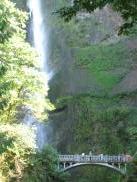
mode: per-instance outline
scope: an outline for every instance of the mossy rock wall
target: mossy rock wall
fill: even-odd
[[[56,26],[52,25],[52,29],[53,33],[50,45],[51,47],[51,58],[53,66],[57,71],[50,83],[50,88],[49,95],[55,104],[57,108],[64,108],[60,112],[52,114],[51,117],[54,132],[53,143],[58,149],[60,153],[70,154],[85,153],[91,151],[96,154],[120,154],[127,153],[132,155],[136,152],[137,142],[136,144],[137,130],[137,111],[136,107],[137,101],[136,88],[136,74],[131,73],[136,71],[136,45],[135,37],[117,37],[117,30],[121,21],[120,17],[109,8],[105,8],[105,9],[92,15],[81,15],[70,22],[65,24],[60,20],[56,20]],[[96,182],[105,181],[112,182],[125,181],[119,175],[110,170],[96,167],[84,167],[72,171],[72,177],[69,181],[89,182],[91,181]]]

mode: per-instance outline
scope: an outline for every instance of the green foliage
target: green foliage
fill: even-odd
[[[95,11],[97,8],[101,9],[107,5],[107,4],[112,5],[110,6],[114,8],[113,9],[121,13],[121,15],[125,21],[123,25],[120,27],[119,34],[124,33],[126,34],[130,32],[129,31],[137,22],[137,2],[133,0],[130,1],[126,0],[128,1],[115,0],[117,1],[107,0],[85,0],[74,0],[72,6],[68,6],[64,7],[57,11],[60,15],[62,17],[66,20],[64,21],[69,21],[72,17],[77,15],[77,13],[81,11],[85,11],[90,13]]]
[[[44,181],[48,182],[55,181],[62,182],[66,180],[67,174],[63,173],[58,170],[58,155],[56,151],[51,147],[50,146],[46,146],[44,150],[40,152],[37,151],[36,148],[35,130],[28,127],[24,125],[15,124],[13,125],[1,125],[0,128],[0,142],[1,146],[0,151],[0,178],[2,182],[9,181],[35,182]]]
[[[0,154],[1,154],[6,151],[7,147],[10,147],[12,142],[12,138],[10,138],[6,136],[5,135],[4,133],[0,133],[0,146],[1,146],[0,150]]]
[[[41,181],[50,182],[61,182],[65,181],[66,177],[67,177],[65,173],[60,172],[58,168],[58,155],[57,153],[52,147],[48,146],[40,153],[38,153],[36,154],[31,156],[28,167],[26,169],[22,181],[27,182],[37,182]]]
[[[125,21],[125,22],[121,28],[120,29],[119,34],[123,33],[127,34],[130,33],[130,29],[134,27],[135,24],[136,26],[137,20],[137,2],[133,0],[127,1],[123,2],[125,1],[117,0],[117,2],[115,1],[112,2],[112,5],[114,9],[115,10],[121,13],[122,16]],[[111,4],[111,1],[110,2]]]
[[[64,24],[64,23],[57,25],[61,27],[64,34],[64,38],[65,38],[68,45],[73,48],[74,47],[84,47],[90,45],[91,41],[90,39],[92,39],[91,36],[98,29],[99,32],[101,33],[103,30],[102,26],[98,27],[96,25],[97,21],[95,17],[90,17],[89,19],[81,20],[77,21],[73,20],[66,24]]]
[[[37,153],[36,144],[36,135],[34,128],[29,128],[25,125],[19,124],[21,120],[21,115],[25,113],[26,115],[26,110],[29,110],[34,117],[38,119],[47,119],[47,110],[51,108],[52,106],[49,101],[46,97],[48,88],[45,85],[44,75],[40,72],[40,68],[38,56],[34,49],[27,43],[25,41],[25,32],[24,30],[27,17],[25,13],[15,8],[14,4],[7,0],[3,0],[5,1],[0,1],[0,181],[4,182],[11,181],[22,181],[24,176],[25,176],[26,168],[28,169],[30,165],[34,163],[35,168],[42,167],[37,165],[39,164],[42,165],[42,158],[46,156],[42,153]],[[40,175],[45,175],[44,166],[43,173],[35,175],[38,180]],[[55,165],[53,167],[51,166],[46,170],[51,169],[53,172],[55,169]],[[56,160],[53,159],[53,163],[50,164],[54,164]],[[27,180],[27,178],[24,179],[29,181],[29,176]],[[51,160],[52,161],[52,157],[56,157],[52,155]],[[47,171],[47,176],[49,175]],[[37,107],[39,104],[39,108]],[[50,165],[47,163],[45,164]]]
[[[75,96],[65,97],[60,99],[57,106],[62,107],[61,106],[67,105],[67,110],[66,114],[68,113],[67,117],[69,118],[69,127],[67,124],[67,131],[69,134],[69,143],[68,140],[68,135],[64,133],[63,137],[67,144],[66,149],[68,153],[73,153],[75,154],[83,152],[87,154],[90,150],[95,154],[111,154],[109,155],[117,154],[121,154],[125,153],[133,155],[135,153],[137,145],[136,140],[137,134],[135,129],[133,134],[132,126],[136,128],[137,124],[137,110],[129,107],[124,104],[123,103],[126,98],[122,99],[118,97],[96,97],[89,94],[83,94]],[[84,181],[88,182],[92,180],[96,179],[96,181],[108,181],[108,182],[112,181],[116,182],[120,180],[120,176],[110,170],[92,166],[90,167],[86,167],[80,168],[76,170],[72,173],[73,177],[70,181]],[[65,128],[62,126],[61,131]],[[95,175],[98,174],[98,176]]]
[[[76,113],[75,120],[76,118],[76,128],[74,131],[75,139],[77,144],[83,143],[83,148],[81,144],[80,150],[84,150],[86,144],[86,150],[90,150],[90,146],[94,152],[97,153],[104,151],[111,154],[116,153],[122,153],[124,149],[125,150],[126,150],[124,145],[123,147],[121,141],[123,136],[127,138],[127,134],[122,134],[121,132],[125,130],[123,130],[125,126],[126,121],[125,121],[129,112],[126,108],[117,107],[113,106],[112,108],[109,108],[105,99],[103,101],[102,99],[102,104],[104,101],[104,106],[105,108],[103,110],[103,104],[101,110],[99,112],[99,103],[101,104],[101,100],[100,99],[92,101],[90,97],[85,97],[76,102],[75,108],[77,108]]]
[[[137,162],[136,155],[135,153],[133,161],[128,168],[128,174],[126,182],[136,182],[137,176]]]
[[[27,162],[29,158],[29,155],[34,152],[36,146],[35,142],[35,138],[34,131],[27,127],[23,125],[0,125],[0,144],[2,141],[2,145],[0,159],[0,173],[2,177],[2,182],[9,181],[9,180],[14,181],[19,180],[22,176],[24,168],[27,166]]]
[[[29,108],[36,118],[40,118],[43,119],[47,118],[47,114],[45,113],[45,109],[51,108],[51,105],[48,100],[44,99],[47,93],[47,89],[44,83],[44,77],[40,71],[38,61],[39,63],[38,57],[33,48],[29,44],[25,42],[25,37],[24,30],[26,17],[25,13],[15,8],[13,4],[7,0],[0,2],[1,10],[0,10],[2,18],[0,24],[3,29],[1,29],[0,42],[0,76],[1,74],[0,83],[0,122],[12,122],[17,120],[16,115],[20,108]],[[39,109],[35,106],[40,105]]]
[[[39,95],[39,99],[35,99],[35,103],[33,100],[33,95],[38,94],[38,95],[43,94],[44,96],[44,90],[48,89],[44,87],[44,81],[41,74],[40,73],[38,68],[37,59],[36,55],[31,47],[20,38],[16,37],[13,37],[10,41],[0,46],[1,64],[2,62],[1,73],[0,85],[1,89],[0,94],[1,95],[0,102],[0,110],[1,114],[0,121],[6,122],[10,122],[15,121],[16,112],[17,112],[16,108],[22,105],[32,108],[32,112],[38,116],[39,118],[42,112],[44,112],[43,108],[44,108],[46,102],[42,103],[41,97]],[[35,106],[36,102],[41,102],[41,106],[37,112],[34,106]]]
[[[74,55],[75,57],[75,62],[76,66],[77,66],[88,69],[94,76],[98,83],[102,85],[103,87],[107,89],[111,89],[114,85],[118,83],[121,78],[123,77],[126,72],[128,67],[129,67],[129,52],[124,45],[120,42],[119,43],[110,45],[99,44],[90,46],[83,48],[76,48],[75,51]],[[117,70],[117,69],[122,70],[122,71],[118,73]],[[124,64],[124,68],[123,66]]]
[[[75,142],[74,149],[72,144],[70,150],[77,152],[81,152],[81,151],[85,152],[91,148],[97,153],[104,151],[107,153],[122,153],[126,151],[133,153],[135,152],[135,147],[134,149],[130,146],[135,146],[135,141],[137,136],[136,129],[136,119],[137,113],[136,109],[131,108],[122,104],[121,104],[123,99],[117,97],[113,98],[102,97],[98,97],[87,95],[80,95],[73,97],[67,97],[63,99],[60,99],[59,103],[58,103],[60,107],[65,104],[73,110],[71,118],[75,117],[75,124],[73,132],[73,136],[75,139],[74,144]]]
[[[128,53],[125,46],[120,43],[116,43],[118,44],[107,45],[101,44],[93,45],[91,46],[78,49],[76,49],[76,58],[79,62],[77,63],[82,65],[82,66],[90,64],[92,62],[94,62],[95,65],[93,69],[95,69],[101,71],[105,69],[106,67],[106,70],[110,70],[114,68],[114,67],[118,67],[122,66],[122,63],[124,62],[120,62],[119,59],[125,59],[128,55]],[[118,57],[115,57],[116,56]]]
[[[2,43],[4,42],[14,35],[15,33],[24,35],[24,32],[22,31],[25,27],[26,14],[16,9],[13,3],[12,3],[8,0],[4,0],[0,2],[0,43]]]

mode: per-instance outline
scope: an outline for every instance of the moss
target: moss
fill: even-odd
[[[126,149],[124,145],[121,141],[123,136],[120,132],[124,132],[124,141],[126,141],[127,137],[126,131],[124,129],[125,125],[123,124],[126,122],[127,116],[127,112],[122,112],[121,110],[123,109],[119,108],[113,108],[98,112],[89,111],[87,112],[86,110],[77,115],[77,124],[74,131],[75,135],[75,142],[79,145],[80,143],[80,150],[85,150],[85,144],[88,151],[91,147],[95,153],[103,152],[108,153],[114,154],[115,153],[123,153]],[[120,128],[116,127],[121,124]],[[83,148],[81,144],[81,142],[83,144]]]
[[[133,154],[137,145],[135,139],[137,135],[136,132],[131,134],[131,129],[129,133],[130,126],[137,126],[136,118],[137,116],[137,110],[130,107],[122,104],[121,98],[117,97],[96,97],[89,94],[83,94],[75,96],[67,97],[61,99],[58,104],[68,104],[68,109],[67,114],[68,112],[67,130],[69,137],[69,142],[65,148],[66,148],[68,153],[75,154],[83,152],[87,154],[90,150],[91,151],[96,154],[119,154],[124,153]],[[120,180],[120,176],[110,171],[96,167],[86,167],[80,168],[74,171],[77,177],[72,173],[73,177],[72,181],[83,181],[88,182],[94,179],[97,181],[100,179],[108,182],[112,181],[116,182]],[[63,134],[64,140],[66,134]],[[73,124],[71,123],[71,119],[73,120]],[[135,133],[135,138],[132,137]],[[80,176],[84,176],[81,179]],[[95,175],[98,173],[98,176]]]
[[[130,62],[129,55],[130,57],[129,52],[131,52],[127,50],[123,43],[119,42],[120,43],[110,45],[106,45],[102,44],[89,46],[84,48],[79,48],[75,49],[74,53],[75,61],[76,66],[88,69],[94,76],[97,82],[101,84],[107,90],[111,89],[113,86],[117,84],[127,71],[128,70],[130,69],[129,62]],[[120,70],[121,67],[121,72],[117,72],[117,68],[118,69]]]
[[[61,98],[58,102],[59,106],[63,105],[67,105],[69,111],[70,107],[73,112],[71,112],[71,116],[74,120],[73,127],[71,132],[73,136],[73,143],[68,148],[70,153],[77,153],[90,151],[92,149],[96,153],[108,153],[112,154],[117,153],[117,154],[127,152],[131,153],[131,154],[135,152],[135,148],[130,147],[136,145],[135,140],[137,136],[136,131],[137,124],[136,120],[137,114],[137,109],[127,106],[123,102],[123,98],[115,97],[97,97],[90,95],[84,95],[80,95],[68,97]]]
[[[119,82],[121,77],[119,75],[115,75],[105,71],[102,71],[98,72],[94,72],[93,74],[95,77],[98,83],[99,82],[104,88],[109,89],[110,89]]]

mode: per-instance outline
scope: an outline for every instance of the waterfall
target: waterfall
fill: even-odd
[[[51,77],[51,72],[49,72],[48,65],[48,36],[49,38],[48,33],[49,35],[47,28],[45,26],[45,20],[42,14],[42,11],[41,0],[28,0],[28,6],[30,11],[31,19],[32,17],[32,22],[33,36],[34,46],[36,49],[39,55],[40,61],[41,70],[45,76],[46,78],[45,82],[48,86],[48,82]]]
[[[48,87],[48,82],[50,79],[53,73],[49,72],[48,65],[48,31],[46,30],[44,21],[45,21],[42,15],[41,0],[28,0],[28,7],[30,11],[30,17],[32,21],[32,25],[33,39],[33,45],[36,49],[38,53],[39,57],[40,64],[40,68],[44,78],[45,82],[45,86]],[[44,124],[37,121],[31,114],[27,114],[24,119],[24,123],[27,125],[31,127],[35,127],[36,131],[37,145],[38,149],[42,149],[45,144],[47,144],[47,130],[49,130],[48,125],[47,126]],[[43,98],[44,100],[44,97]]]

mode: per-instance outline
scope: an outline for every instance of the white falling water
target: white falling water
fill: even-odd
[[[40,59],[41,70],[45,75],[47,79],[47,83],[50,78],[51,72],[49,75],[48,66],[48,48],[48,31],[44,25],[45,25],[44,18],[42,14],[41,5],[41,0],[29,0],[28,2],[28,6],[30,10],[31,17],[33,21],[33,25],[32,23],[33,28],[33,32],[34,46],[36,49],[39,55]]]
[[[52,74],[48,72],[48,32],[46,31],[43,15],[42,17],[41,4],[41,0],[28,0],[28,8],[29,8],[32,21],[32,25],[33,35],[34,46],[36,49],[39,55],[41,70],[41,71],[43,74],[45,82],[46,87],[48,87],[48,82],[50,79]],[[33,116],[29,115],[27,115],[24,120],[24,123],[29,126],[32,127],[33,125],[36,129],[37,139],[37,145],[40,150],[46,143],[47,145],[47,134],[46,132],[47,128],[48,127],[43,124],[38,122]]]

